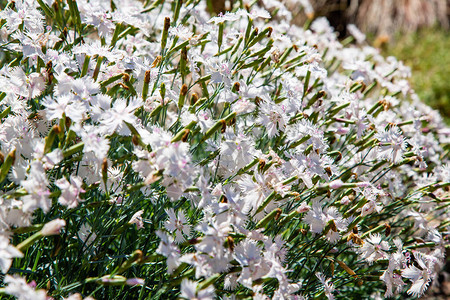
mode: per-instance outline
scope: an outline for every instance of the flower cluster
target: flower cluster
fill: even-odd
[[[211,17],[205,1],[161,1],[11,0],[0,13],[0,191],[0,267],[5,276],[0,293],[28,299],[97,297],[156,298],[212,299],[216,297],[296,299],[358,295],[364,299],[385,290],[385,297],[404,294],[420,296],[437,281],[449,243],[450,131],[437,112],[422,103],[407,82],[411,71],[394,57],[385,58],[365,41],[365,37],[353,24],[348,30],[354,35],[341,42],[325,18],[314,19],[310,1],[230,1],[234,5],[227,13]],[[287,2],[296,2],[310,18],[303,28],[292,24]]]

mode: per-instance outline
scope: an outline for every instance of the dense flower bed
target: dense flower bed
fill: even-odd
[[[365,43],[365,36],[354,26],[348,27],[353,36],[340,42],[325,18],[314,19],[302,28],[290,24],[292,16],[281,1],[237,1],[231,12],[214,17],[208,16],[205,1],[84,1],[20,0],[10,1],[0,13],[0,74],[1,148],[0,265],[4,278],[0,293],[27,299],[94,297],[100,299],[164,299],[180,297],[185,299],[238,298],[273,299],[398,297],[423,295],[429,286],[438,284],[437,277],[445,262],[445,254],[449,241],[450,133],[438,113],[421,103],[408,83],[409,69],[393,57],[385,58]],[[308,0],[297,3],[310,13]]]

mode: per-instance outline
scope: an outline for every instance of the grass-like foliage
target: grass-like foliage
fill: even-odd
[[[386,58],[365,42],[365,36],[354,26],[348,27],[353,36],[340,42],[324,17],[308,21],[302,28],[291,24],[292,15],[281,1],[235,1],[231,12],[213,17],[207,13],[206,1],[134,1],[19,0],[6,2],[0,14],[0,159],[0,267],[2,275],[1,296],[23,299],[176,299],[298,299],[313,298],[366,299],[370,297],[418,297],[438,281],[448,244],[450,168],[448,161],[450,133],[438,113],[422,103],[407,82],[411,71],[393,57]],[[309,1],[297,1],[309,13]]]

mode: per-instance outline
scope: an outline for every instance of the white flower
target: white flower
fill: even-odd
[[[388,242],[382,240],[381,235],[377,233],[378,234],[370,234],[368,238],[364,240],[363,246],[358,249],[362,259],[364,259],[370,263],[372,263],[377,260],[387,258],[389,254],[385,253],[390,249]]]
[[[247,12],[241,9],[240,9],[234,13],[228,12],[227,11],[224,15],[223,13],[220,14],[216,17],[211,18],[208,22],[209,23],[213,23],[216,25],[223,22],[228,21],[234,21],[238,20],[244,16],[247,16],[248,14]]]
[[[9,239],[6,237],[2,235],[0,235],[0,266],[2,273],[7,273],[12,263],[12,259],[15,258],[19,258],[23,257],[23,255],[19,250],[9,243]]]
[[[392,126],[387,130],[383,131],[379,131],[379,132],[376,136],[380,142],[379,151],[379,158],[385,158],[394,163],[398,163],[402,158],[403,154],[407,147],[407,140],[402,134],[401,130],[396,126]]]
[[[280,131],[284,132],[286,126],[287,120],[286,121],[287,116],[285,112],[285,108],[274,103],[270,103],[265,101],[260,104],[260,109],[259,118],[257,119],[257,123],[262,125],[266,130],[269,138],[271,138],[278,135]]]
[[[173,232],[175,231],[175,241],[178,243],[184,242],[185,238],[183,235],[189,236],[190,234],[191,228],[187,221],[187,220],[183,212],[184,211],[179,211],[177,215],[176,215],[174,210],[171,208],[166,210],[167,215],[168,214],[169,218],[165,223],[165,227],[168,231]]]
[[[131,224],[136,224],[136,227],[138,230],[143,228],[144,226],[143,220],[142,219],[142,215],[144,212],[144,210],[139,210],[133,215],[128,223]]]
[[[5,293],[16,297],[20,300],[47,300],[47,295],[45,291],[41,289],[36,291],[32,284],[28,284],[23,277],[14,276],[6,275],[4,281],[7,285],[5,288]]]
[[[94,126],[85,125],[77,131],[80,135],[82,140],[84,144],[83,152],[85,153],[92,152],[99,161],[101,161],[106,157],[109,150],[109,140],[105,138],[98,128]]]
[[[173,241],[173,238],[169,236],[165,233],[159,230],[156,233],[161,240],[160,244],[156,251],[157,253],[167,257],[167,262],[168,274],[172,274],[175,269],[179,266],[180,262],[180,251]]]
[[[329,300],[333,300],[334,299],[334,295],[332,294],[335,290],[333,283],[332,283],[330,278],[326,279],[326,278],[322,273],[318,272],[315,273],[316,276],[320,281],[324,289],[324,292],[327,297]]]
[[[402,280],[400,275],[388,269],[380,276],[380,279],[384,281],[386,285],[386,289],[385,296],[386,298],[391,297],[394,295],[393,290],[395,287],[395,293],[398,293],[402,291],[404,285],[406,285]]]
[[[270,270],[270,266],[264,261],[262,254],[262,249],[258,246],[256,241],[247,239],[238,244],[235,249],[234,254],[235,259],[239,262],[242,267],[242,270],[238,280],[241,284],[248,288],[252,289],[252,284],[254,280],[261,278],[267,274]]]
[[[61,191],[61,194],[58,200],[59,203],[70,208],[75,208],[81,200],[79,197],[80,193],[86,192],[82,188],[82,181],[81,177],[70,175],[70,182],[64,177],[56,181],[55,183]]]
[[[304,222],[310,226],[310,228],[311,232],[316,233],[321,233],[325,227],[326,223],[325,222],[325,217],[323,213],[322,208],[319,202],[314,202],[311,209],[309,210],[303,219]]]
[[[213,286],[209,286],[203,289],[197,291],[198,283],[184,278],[181,284],[181,294],[180,296],[185,299],[192,300],[210,300],[214,299],[215,295]]]
[[[51,199],[49,198],[50,192],[48,189],[48,181],[45,172],[44,167],[42,163],[38,161],[33,161],[30,165],[30,169],[29,174],[26,179],[20,182],[25,189],[28,193],[28,194],[22,197],[23,203],[23,208],[24,212],[31,212],[36,209],[41,208],[45,212],[49,212],[51,205]]]
[[[435,258],[429,259],[426,256],[419,252],[413,252],[415,260],[418,264],[419,268],[414,265],[408,267],[402,271],[402,276],[409,279],[412,283],[411,288],[407,292],[415,297],[421,297],[424,293],[435,276],[433,273],[434,266],[436,262]]]
[[[122,98],[117,99],[114,103],[112,108],[105,111],[100,120],[100,125],[101,131],[105,134],[110,135],[115,132],[121,135],[127,135],[131,133],[128,128],[124,122],[134,125],[137,119],[133,112],[144,104],[139,98],[135,97],[130,99],[128,101]]]
[[[61,119],[64,115],[69,118],[73,121],[78,123],[82,121],[87,107],[80,102],[74,99],[73,95],[69,94],[65,94],[55,98],[48,96],[44,98],[42,104],[46,107],[45,112],[46,116],[48,120]]]
[[[316,201],[312,204],[312,209],[308,211],[303,220],[307,224],[310,226],[311,232],[316,233],[322,233],[328,223],[333,224],[328,231],[326,235],[327,239],[332,243],[334,243],[338,241],[340,237],[339,231],[345,231],[347,228],[348,221],[342,217],[335,207],[330,207],[322,208],[321,203]]]

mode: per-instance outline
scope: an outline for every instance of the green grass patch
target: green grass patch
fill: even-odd
[[[403,61],[407,66],[411,67],[412,72],[411,85],[423,101],[432,107],[440,111],[447,123],[450,124],[450,85],[449,81],[450,77],[450,36],[449,32],[441,29],[425,29],[414,33],[403,35],[397,35],[394,42],[389,43],[384,51],[384,55],[392,55]]]

